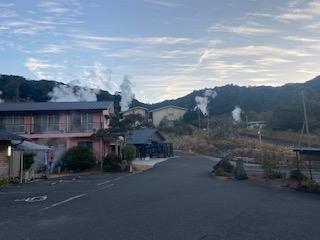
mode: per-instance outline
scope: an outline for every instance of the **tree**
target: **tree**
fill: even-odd
[[[62,160],[63,167],[70,170],[78,171],[82,171],[90,168],[94,166],[96,160],[94,155],[90,148],[81,146],[76,146],[66,151],[61,160]]]

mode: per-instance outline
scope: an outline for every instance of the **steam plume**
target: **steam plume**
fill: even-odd
[[[232,116],[235,123],[239,123],[241,120],[241,113],[242,111],[240,107],[239,106],[235,106],[234,110],[232,112]]]
[[[70,86],[69,85],[57,84],[53,89],[52,91],[47,94],[50,98],[50,102],[68,102],[87,101],[97,101],[97,97],[96,95],[99,91],[97,90],[84,87]]]
[[[196,96],[195,99],[197,106],[198,109],[205,115],[209,114],[208,113],[208,111],[207,107],[210,101],[215,98],[217,97],[217,93],[215,91],[208,89],[204,91],[204,96]]]
[[[134,97],[134,95],[131,88],[132,88],[132,84],[128,78],[129,77],[125,76],[124,77],[123,81],[120,86],[121,94],[121,99],[120,104],[121,110],[122,112],[128,110],[130,106]]]

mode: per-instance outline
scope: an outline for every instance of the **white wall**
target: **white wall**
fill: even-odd
[[[152,112],[153,124],[157,127],[158,127],[162,119],[166,117],[168,120],[172,121],[182,119],[184,115],[186,112],[187,111],[182,109],[171,107],[167,108],[165,108]]]

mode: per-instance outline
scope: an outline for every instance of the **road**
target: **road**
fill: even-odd
[[[213,179],[209,173],[213,163],[210,159],[199,156],[181,156],[156,165],[153,169],[137,174],[105,174],[76,177],[67,177],[61,180],[51,180],[22,185],[16,185],[0,188],[0,239],[9,239],[40,240],[52,239],[56,240],[65,239],[101,239],[148,240],[159,239],[164,240],[195,239],[226,239],[231,240],[236,239],[251,240],[302,239],[315,240],[320,238],[320,195],[300,193],[276,187],[268,183],[255,181],[228,181]],[[46,196],[46,199],[35,198],[35,196]]]

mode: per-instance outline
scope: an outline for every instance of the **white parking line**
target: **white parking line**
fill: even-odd
[[[98,186],[100,186],[111,182],[113,180],[107,180],[107,181],[96,184]]]
[[[50,207],[43,208],[43,210],[47,210],[54,207],[58,206],[71,201],[82,197],[87,195],[89,193],[85,193],[83,194],[77,195],[69,198],[65,200],[55,203],[49,206]]]
[[[107,185],[98,189],[99,190],[103,190],[114,186],[114,184],[109,184],[111,185]]]

